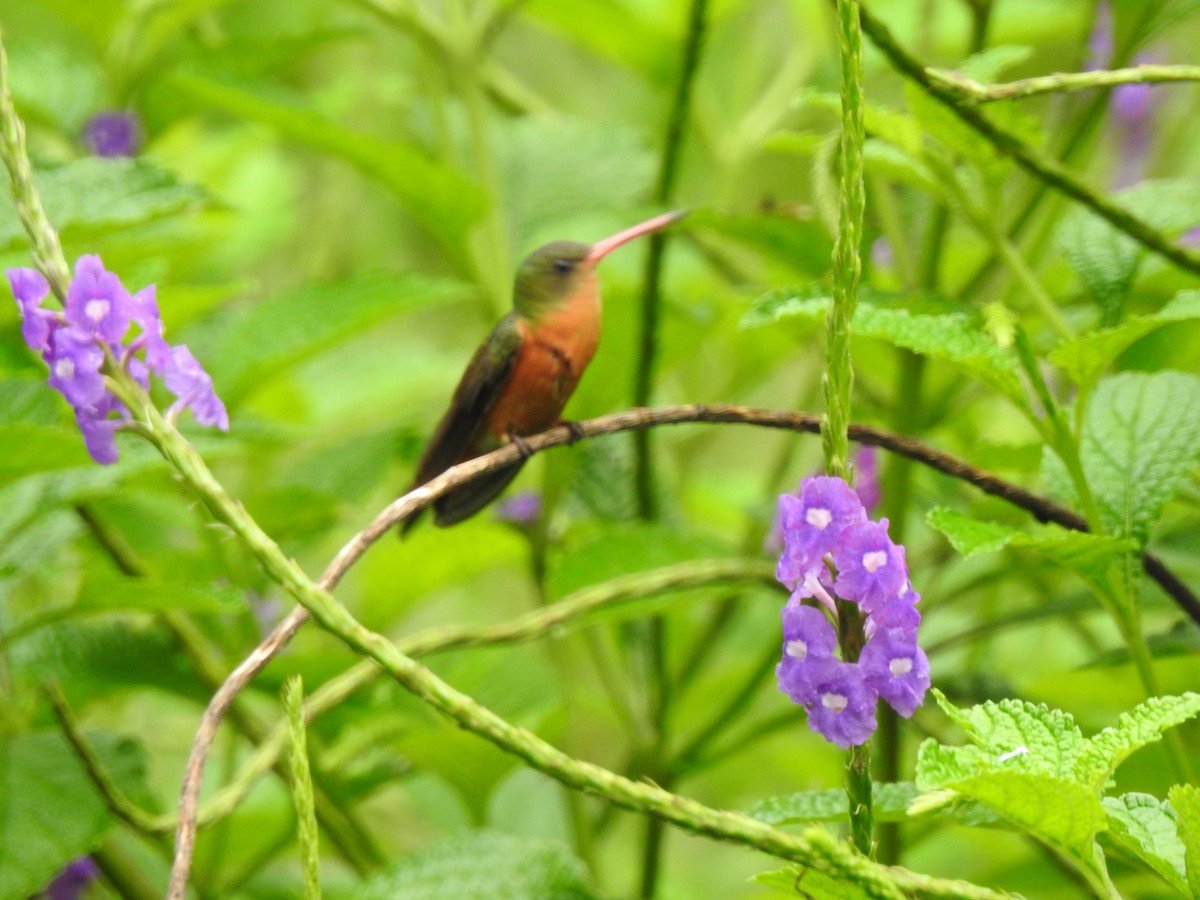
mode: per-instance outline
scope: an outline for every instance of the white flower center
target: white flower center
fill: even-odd
[[[832,521],[832,516],[830,510],[822,508],[811,508],[806,511],[805,519],[807,523],[823,531]]]
[[[912,669],[912,659],[907,657],[892,659],[889,663],[889,672],[894,677],[899,677],[908,674]]]
[[[94,322],[98,322],[108,315],[111,306],[109,301],[104,299],[91,299],[85,305],[85,313],[86,317]]]
[[[887,561],[887,555],[885,551],[880,550],[866,553],[862,558],[862,564],[868,573],[873,573],[881,567],[885,565]]]
[[[785,651],[787,655],[802,661],[806,659],[808,651],[807,645],[805,641],[797,639],[787,641],[785,647]]]
[[[823,707],[837,713],[841,713],[846,707],[848,703],[848,699],[845,695],[829,692],[822,695],[821,702]]]
[[[75,363],[69,358],[62,358],[55,362],[54,370],[57,377],[63,380],[72,380],[75,373]]]

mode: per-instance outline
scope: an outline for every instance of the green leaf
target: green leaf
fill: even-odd
[[[305,286],[250,305],[227,308],[211,318],[185,330],[186,343],[208,369],[222,398],[231,404],[253,391],[265,378],[336,343],[359,334],[374,322],[400,316],[454,296],[462,289],[457,283],[414,275],[398,275],[378,272],[364,274],[331,284]]]
[[[1062,342],[1049,353],[1048,360],[1062,369],[1077,385],[1090,386],[1119,355],[1136,341],[1160,327],[1171,323],[1200,317],[1200,290],[1182,291],[1159,311],[1149,315],[1133,317],[1119,326],[1098,331]]]
[[[58,872],[65,863],[96,848],[115,822],[76,756],[64,738],[56,732],[38,732],[5,737],[0,743],[0,899],[19,900],[40,891]],[[126,742],[114,743],[111,739],[96,743],[96,749],[107,767],[121,771],[120,781],[127,782],[133,770],[142,768],[136,746]]]
[[[853,333],[857,336],[879,339],[928,357],[950,363],[991,386],[1022,407],[1025,403],[1015,355],[997,344],[983,328],[980,319],[935,297],[917,294],[889,294],[863,289],[852,322]],[[788,321],[820,323],[831,302],[827,287],[810,285],[802,288],[771,292],[759,298],[742,319],[741,326],[747,328]]]
[[[589,900],[597,896],[589,884],[584,866],[563,846],[551,841],[518,837],[490,831],[478,831],[466,835],[449,838],[424,847],[375,875],[356,894],[356,900],[391,900],[400,896],[410,900],[440,900],[449,896],[465,900],[490,900],[501,897],[517,900]]]
[[[1104,797],[1102,802],[1109,820],[1106,836],[1115,843],[1146,863],[1178,890],[1188,896],[1184,847],[1177,833],[1178,819],[1170,804],[1150,795],[1138,793],[1128,793],[1118,797]]]
[[[205,194],[197,187],[180,182],[173,175],[143,160],[86,157],[57,168],[35,172],[35,181],[50,220],[60,232],[79,227],[106,231],[140,224],[176,213],[198,204],[205,199]],[[25,241],[24,231],[9,200],[7,186],[0,200],[0,248]],[[7,177],[0,174],[0,183],[7,185]]]
[[[1027,532],[997,523],[977,520],[953,509],[941,507],[930,510],[926,518],[929,525],[946,536],[955,550],[966,557],[995,552],[1007,546],[1029,548],[1058,564],[1073,570],[1108,601],[1116,595],[1111,571],[1134,547],[1128,539],[1107,537],[1050,526]]]
[[[117,612],[160,612],[176,609],[197,613],[218,614],[236,613],[247,609],[243,592],[231,586],[149,578],[122,577],[117,574],[91,574],[85,578],[74,603],[68,606],[44,608],[32,617],[14,621],[5,639],[11,641],[50,623],[81,616]]]
[[[1106,324],[1119,322],[1124,304],[1146,252],[1142,246],[1091,211],[1076,205],[1064,217],[1057,233],[1057,240],[1068,262],[1103,311]],[[1144,182],[1116,194],[1113,199],[1134,214],[1171,237],[1200,222],[1200,185],[1191,180],[1173,179]]]
[[[1005,699],[998,702],[989,701],[967,709],[960,709],[950,703],[942,693],[935,689],[934,694],[939,705],[968,735],[979,747],[999,756],[1012,755],[1007,759],[995,763],[1006,772],[1019,771],[1065,778],[1073,777],[1075,760],[1085,744],[1081,731],[1068,713],[1039,704],[1016,699]],[[1023,752],[1012,752],[1023,748]]]
[[[18,423],[0,425],[0,445],[5,448],[0,457],[0,484],[28,474],[54,469],[68,468],[86,464],[89,459],[80,432],[74,428]]]
[[[504,181],[504,194],[512,235],[533,235],[571,217],[594,213],[598,209],[628,208],[650,192],[658,163],[635,129],[559,116],[544,115],[510,119],[499,135],[497,151],[499,169]]]
[[[848,801],[844,789],[807,791],[764,799],[749,810],[749,815],[770,825],[792,824],[808,822],[837,822],[846,820],[848,812]],[[873,814],[876,821],[897,822],[907,818],[907,808],[919,791],[912,782],[895,783],[874,783],[872,792]]]
[[[808,791],[768,798],[755,805],[747,814],[768,824],[779,825],[815,822],[838,823],[846,821],[848,814],[848,802],[845,791],[841,789]],[[912,815],[909,808],[920,792],[913,782],[877,783],[873,785],[873,817],[876,822],[908,822]],[[938,810],[939,818],[970,826],[994,825],[1002,821],[987,808],[975,803],[961,803],[944,806]]]
[[[791,866],[785,868],[757,874],[750,879],[755,883],[766,887],[778,889],[793,898],[800,897],[810,897],[814,900],[866,900],[874,895],[855,882],[845,878],[827,875],[819,870],[803,866]]]
[[[699,210],[689,216],[689,229],[748,246],[793,269],[816,277],[828,271],[831,264],[832,242],[823,226],[814,220],[784,215],[763,215],[745,216],[725,215],[709,210]]]
[[[13,378],[0,381],[0,426],[23,424],[42,426],[52,426],[62,421],[67,408],[60,395],[48,386],[45,378]],[[13,444],[5,444],[6,448],[11,448]]]
[[[1168,791],[1168,799],[1178,819],[1177,834],[1184,847],[1186,865],[1187,883],[1193,897],[1200,897],[1200,788],[1194,785],[1175,785]]]
[[[1152,697],[1128,712],[1121,714],[1116,725],[1106,728],[1089,739],[1078,759],[1076,777],[1096,790],[1101,790],[1117,767],[1133,753],[1145,745],[1158,741],[1165,730],[1179,725],[1200,714],[1200,693],[1187,693],[1180,696]]]
[[[1121,373],[1098,383],[1088,407],[1080,451],[1084,471],[1097,503],[1106,534],[1130,538],[1143,546],[1166,505],[1195,465],[1200,446],[1200,379],[1188,374],[1166,371],[1155,373]],[[1061,461],[1047,452],[1042,463],[1045,479],[1074,501]]]
[[[200,103],[241,118],[270,125],[288,139],[343,160],[390,190],[412,216],[438,238],[451,256],[462,261],[468,228],[483,214],[487,201],[479,187],[461,173],[429,158],[412,144],[385,140],[346,128],[300,105],[260,96],[246,89],[193,75],[176,75],[167,80],[170,87]]]

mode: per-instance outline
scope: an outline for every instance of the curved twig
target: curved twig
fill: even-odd
[[[691,404],[657,408],[638,408],[554,428],[524,440],[524,449],[511,445],[460,464],[392,502],[342,547],[327,567],[318,584],[323,590],[332,590],[348,570],[370,546],[402,520],[444,494],[473,479],[522,459],[524,455],[590,438],[631,430],[683,423],[715,423],[742,424],[817,434],[821,429],[818,415],[723,404]],[[207,755],[222,716],[232,700],[309,619],[308,611],[298,606],[228,677],[206,708],[189,755],[180,805],[180,818],[176,838],[176,859],[190,859],[194,842],[200,783]],[[1087,531],[1086,521],[1076,513],[979,468],[954,455],[938,451],[910,437],[872,426],[851,424],[849,434],[853,440],[887,449],[972,485],[1031,513],[1036,519],[1080,531]],[[1152,555],[1142,555],[1146,570],[1187,614],[1200,624],[1200,601]]]
[[[961,96],[964,101],[977,104],[1019,99],[1050,93],[1060,93],[1131,84],[1162,84],[1200,81],[1200,66],[1144,64],[1120,69],[1070,73],[1056,73],[1003,83],[982,83],[952,70],[927,68],[926,72],[932,81]]]

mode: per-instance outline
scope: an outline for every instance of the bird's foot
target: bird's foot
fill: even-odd
[[[528,443],[523,437],[510,430],[508,434],[509,441],[516,446],[523,460],[530,458],[534,452]]]
[[[581,440],[586,436],[585,430],[583,426],[580,422],[571,420],[561,420],[556,424],[566,428],[569,432],[571,437],[568,443],[572,444]]]

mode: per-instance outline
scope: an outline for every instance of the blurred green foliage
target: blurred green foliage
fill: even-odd
[[[133,290],[154,281],[171,340],[186,342],[209,369],[233,419],[228,436],[194,432],[194,441],[228,488],[310,574],[401,490],[473,347],[508,304],[511,275],[522,254],[548,239],[593,240],[651,214],[690,3],[679,0],[257,0],[5,0],[0,20],[43,199],[71,258],[97,251]],[[1148,542],[1186,583],[1200,586],[1196,281],[1042,186],[868,50],[867,235],[856,334],[854,419],[902,431],[1070,505],[1079,495],[1048,439],[1047,410],[1021,366],[1012,335],[1027,335],[1097,498],[1106,536],[1063,538],[965,485],[898,458],[884,462],[884,508],[920,591],[935,685],[961,705],[1013,696],[1067,710],[1089,734],[1142,701],[1129,624],[1148,636],[1161,693],[1195,687],[1197,630],[1129,560]],[[42,363],[22,345],[15,306],[0,301],[0,899],[26,897],[76,855],[94,851],[110,876],[88,896],[143,896],[112,873],[133,871],[156,891],[165,883],[166,849],[109,814],[64,741],[40,685],[57,682],[124,791],[153,812],[173,809],[188,746],[212,680],[234,667],[289,603],[140,441],[121,436],[118,466],[91,464],[64,404],[44,386]],[[820,411],[821,337],[836,208],[837,61],[829,5],[808,0],[719,0],[710,10],[673,203],[695,211],[667,251],[655,402],[725,402]],[[338,597],[369,627],[395,636],[440,623],[500,621],[593,583],[686,559],[761,555],[777,495],[819,466],[818,441],[794,434],[680,425],[655,438],[661,522],[636,523],[631,442],[621,435],[538,456],[518,484],[543,492],[544,518],[524,531],[484,514],[463,525],[380,542],[338,589]],[[452,684],[575,755],[731,809],[840,783],[841,756],[806,728],[773,684],[780,596],[759,587],[684,590],[655,605],[667,627],[663,678],[639,668],[625,627],[605,622],[528,646],[440,653],[431,665]],[[643,819],[568,793],[381,682],[316,720],[308,738],[317,785],[366,849],[351,853],[323,832],[322,882],[327,897],[477,896],[480,868],[496,878],[493,896],[630,896],[643,889]],[[1159,86],[1138,123],[1099,91],[988,106],[993,119],[1048,153],[1174,239],[1200,223],[1196,85]],[[1097,9],[1089,0],[881,0],[868,4],[922,60],[991,81],[1084,67]],[[201,833],[194,878],[204,897],[295,897],[302,877],[286,786],[265,778],[230,817]],[[908,867],[1046,898],[1080,897],[1081,885],[1027,837],[936,818],[907,823],[884,842]],[[633,245],[604,262],[605,338],[567,413],[577,419],[626,408],[634,394],[643,249]],[[662,851],[657,897],[757,897],[760,861],[746,851],[671,832]],[[1115,6],[1115,66],[1143,53],[1168,62],[1191,62],[1200,24],[1191,0],[1120,0]],[[282,678],[300,672],[308,695],[355,660],[312,626],[247,691],[243,718],[273,722]],[[136,160],[93,159],[81,141],[85,121],[102,109],[134,110],[146,134]],[[1176,778],[1163,743],[1136,753],[1115,776],[1120,795],[1164,798]],[[945,714],[924,708],[876,753],[910,781],[919,736],[953,737]],[[1114,845],[1109,872],[1125,896],[1168,895],[1127,836]],[[239,723],[227,724],[209,765],[209,791],[227,781],[252,750]],[[10,206],[0,199],[0,264],[29,265],[23,234]],[[196,626],[204,658],[186,651],[174,611]],[[1184,755],[1199,765],[1195,725],[1182,728]],[[1136,153],[1142,184],[1114,183]],[[763,879],[788,893],[794,873]]]

